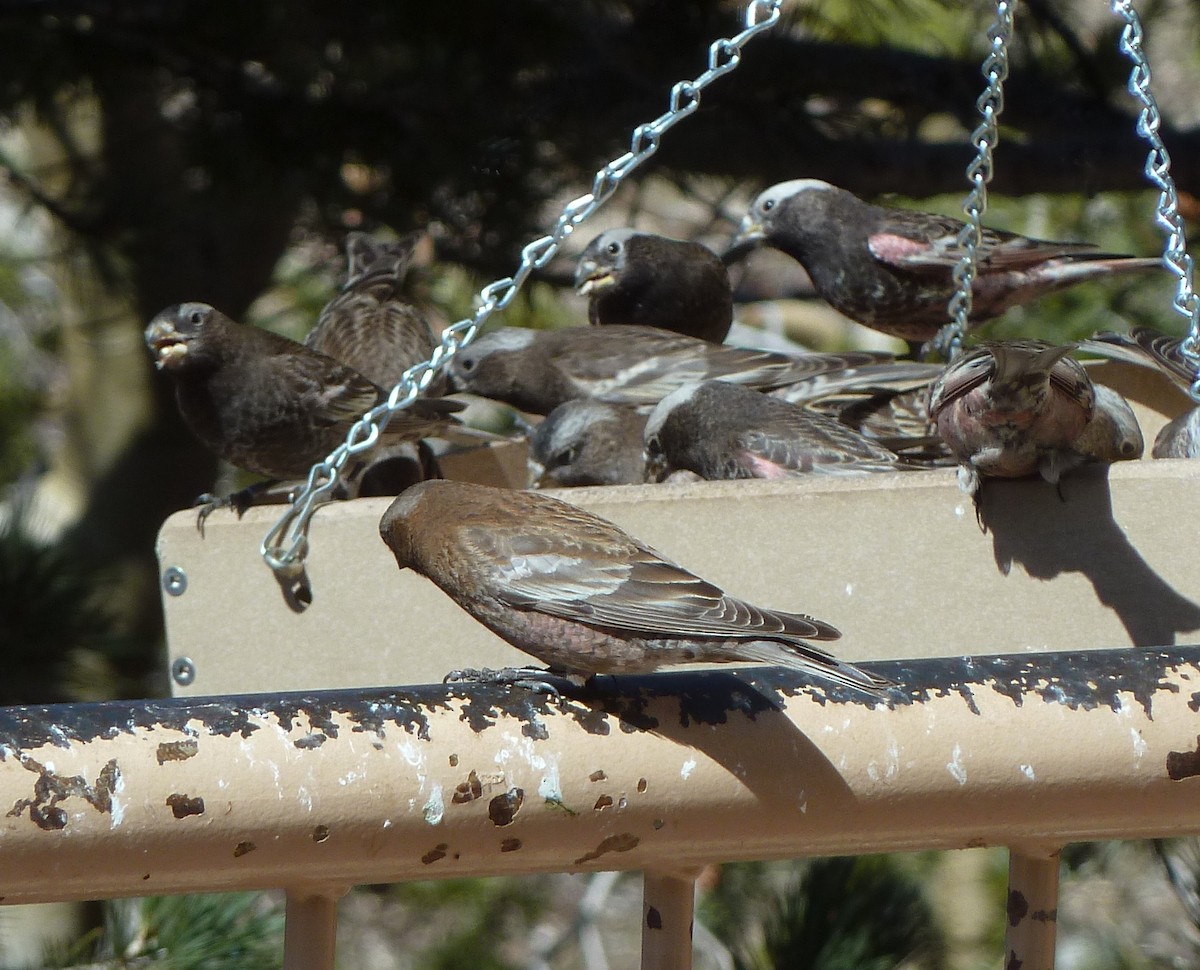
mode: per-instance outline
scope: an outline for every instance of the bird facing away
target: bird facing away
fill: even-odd
[[[501,401],[527,412],[545,415],[568,399],[589,398],[615,404],[652,406],[682,384],[716,378],[765,389],[836,377],[851,368],[894,361],[893,355],[866,351],[825,354],[792,355],[720,345],[652,327],[615,325],[598,327],[571,327],[549,330],[505,327],[484,335],[456,355],[451,364],[451,377],[457,389]]]
[[[350,427],[368,410],[386,398],[384,392],[352,368],[281,335],[233,321],[207,304],[186,302],[161,311],[146,328],[145,339],[158,367],[173,378],[180,412],[189,429],[216,455],[242,468],[276,480],[306,479],[310,466],[329,455],[344,439]],[[450,413],[464,407],[460,402],[418,398],[409,409],[392,417],[380,441],[391,442],[437,435],[449,427]]]
[[[1140,327],[1132,329],[1128,335],[1107,331],[1098,333],[1079,344],[1081,349],[1104,356],[1156,369],[1162,373],[1186,394],[1190,394],[1191,385],[1197,380],[1197,372],[1182,351],[1183,338],[1172,336],[1152,328]],[[1164,425],[1157,435],[1151,452],[1153,458],[1200,458],[1200,408],[1192,407]]]
[[[779,183],[763,191],[752,203],[726,256],[726,261],[762,242],[791,256],[805,267],[818,294],[840,313],[861,324],[911,342],[928,342],[949,322],[948,305],[955,288],[951,274],[961,255],[955,243],[964,223],[945,216],[866,203],[845,190],[812,178]],[[1125,272],[1146,271],[1161,267],[1161,259],[1097,254],[1089,244],[1041,241],[985,227],[982,232],[970,323],[975,324],[997,317],[1010,308],[1083,281]]]
[[[1018,340],[977,345],[950,364],[931,390],[929,410],[941,437],[960,463],[959,480],[961,487],[975,499],[977,510],[983,477],[1020,477],[1038,473],[1046,482],[1057,484],[1061,475],[1086,459],[1074,447],[1092,416],[1095,408],[1095,392],[1083,365],[1069,356],[1075,345],[1057,346],[1034,340]]]
[[[650,414],[644,433],[648,466],[661,474],[687,469],[707,480],[786,477],[809,474],[850,475],[903,469],[895,453],[860,435],[836,419],[744,387],[720,381],[713,381],[684,386],[663,399]]]
[[[795,668],[819,680],[873,690],[888,683],[833,656],[807,640],[833,640],[841,634],[830,625],[808,616],[760,608],[736,599],[665,558],[608,521],[541,492],[511,490],[453,481],[428,481],[415,485],[397,498],[381,518],[380,533],[401,568],[411,568],[430,579],[471,616],[517,648],[547,664],[555,672],[586,675],[651,672],[672,664],[762,662]]]
[[[714,253],[699,243],[679,240],[627,228],[609,230],[595,237],[582,252],[574,279],[577,292],[588,297],[589,322],[595,325],[629,324],[661,328],[716,343],[724,342],[733,320],[732,290],[726,267]]]
[[[636,484],[646,481],[643,435],[646,418],[632,407],[615,405],[587,399],[578,399],[560,404],[539,424],[530,438],[528,463],[532,487],[566,487],[596,485]]]
[[[349,366],[378,386],[387,389],[397,384],[407,369],[431,356],[437,341],[427,320],[404,295],[403,286],[419,235],[414,234],[396,243],[378,242],[365,233],[353,232],[347,236],[348,277],[341,291],[324,307],[312,329],[305,338],[305,345]],[[439,394],[445,385],[440,379],[425,392],[431,395]]]

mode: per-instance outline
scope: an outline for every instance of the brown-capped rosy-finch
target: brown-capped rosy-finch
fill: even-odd
[[[888,684],[808,642],[836,639],[840,633],[829,624],[805,615],[765,609],[738,600],[662,556],[606,520],[541,492],[498,489],[460,482],[430,481],[417,484],[398,497],[381,518],[380,533],[401,568],[411,568],[430,579],[474,618],[514,646],[547,664],[551,671],[578,675],[643,673],[686,662],[728,663],[761,662],[795,668],[818,680],[872,691]]]

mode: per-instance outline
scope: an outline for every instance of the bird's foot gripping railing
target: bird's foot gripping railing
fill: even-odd
[[[1006,964],[1045,969],[1053,965],[1058,847],[1068,842],[1200,833],[1200,759],[1195,704],[1200,692],[1200,647],[880,662],[873,669],[903,685],[877,695],[804,685],[794,673],[768,667],[617,678],[555,698],[519,689],[441,686],[1,709],[0,718],[0,894],[6,904],[280,886],[289,890],[285,964],[290,969],[331,967],[337,898],[352,884],[464,876],[620,869],[645,870],[643,967],[689,967],[692,879],[702,864],[725,861],[995,845],[1012,847]]]

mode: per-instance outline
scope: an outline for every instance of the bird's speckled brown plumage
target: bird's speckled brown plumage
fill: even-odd
[[[459,482],[429,481],[410,488],[391,505],[380,522],[380,532],[401,567],[411,568],[428,577],[472,616],[514,646],[547,663],[553,671],[581,674],[646,672],[682,662],[764,662],[795,667],[818,679],[870,689],[886,683],[806,642],[835,639],[839,632],[824,622],[803,615],[762,609],[734,598],[663,557],[606,520],[542,493],[499,489]]]
[[[305,340],[305,345],[349,366],[380,387],[389,389],[397,383],[408,368],[430,357],[438,341],[425,317],[405,296],[403,288],[414,246],[420,237],[415,235],[394,243],[380,242],[363,233],[350,233],[346,239],[349,273],[341,292],[326,305]],[[444,378],[439,378],[426,393],[435,396],[444,388]]]

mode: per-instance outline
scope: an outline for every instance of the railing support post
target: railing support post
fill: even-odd
[[[649,871],[644,872],[642,943],[642,970],[692,970],[692,936],[694,912],[695,881],[699,870],[684,873]]]
[[[1024,970],[1054,970],[1060,862],[1060,848],[1042,851],[1013,847],[1010,851],[1009,886],[1007,897],[1005,967],[1020,967]]]
[[[337,922],[337,901],[347,891],[343,888],[315,891],[306,889],[286,890],[284,955],[283,970],[333,970]]]

